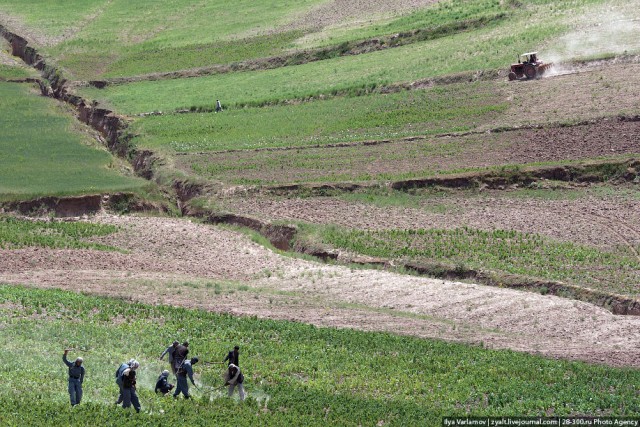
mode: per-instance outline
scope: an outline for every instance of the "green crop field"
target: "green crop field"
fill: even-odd
[[[355,40],[362,40],[375,38],[384,35],[393,34],[421,29],[432,32],[439,37],[450,35],[450,28],[455,24],[464,23],[468,24],[483,19],[487,20],[505,18],[514,8],[507,2],[492,0],[451,0],[437,2],[428,7],[400,16],[371,18],[368,25],[355,25],[329,29],[309,34],[297,41],[297,46],[304,47],[314,47],[334,45]]]
[[[163,306],[151,306],[60,291],[0,286],[1,336],[6,347],[0,356],[0,378],[5,385],[0,392],[0,416],[6,425],[119,425],[133,422],[137,425],[173,424],[208,425],[219,423],[242,426],[257,425],[439,425],[441,416],[464,415],[540,415],[595,414],[638,416],[640,408],[637,385],[640,380],[640,371],[549,360],[525,354],[383,334],[321,328],[296,323],[242,318]],[[248,398],[243,404],[226,398],[216,387],[221,386],[220,367],[195,364],[197,390],[191,387],[195,399],[191,402],[156,396],[152,391],[157,375],[166,366],[157,359],[163,348],[177,338],[190,340],[191,355],[210,361],[221,360],[231,346],[239,344]],[[118,391],[112,374],[121,362],[134,357],[142,363],[137,384],[143,411],[138,415],[113,406]],[[83,355],[86,369],[83,404],[71,410],[66,389],[66,369],[61,360],[62,348],[75,348],[69,356]],[[20,362],[19,376],[16,372],[16,361]]]
[[[517,2],[506,3],[495,0],[447,0],[433,6],[417,10],[407,9],[400,13],[361,12],[359,18],[369,18],[366,24],[351,24],[353,17],[343,17],[349,25],[329,26],[323,30],[308,24],[296,25],[297,20],[326,2],[314,0],[274,5],[268,2],[226,1],[205,4],[194,0],[153,2],[146,0],[133,3],[122,0],[83,1],[79,0],[53,5],[38,0],[16,3],[9,0],[1,0],[0,11],[11,14],[36,30],[34,34],[49,55],[57,58],[57,62],[78,78],[126,76],[163,71],[171,71],[283,54],[295,49],[339,44],[345,42],[395,34],[403,31],[420,29],[438,36],[449,35],[458,25],[461,31],[477,22],[510,16],[517,17],[529,16],[529,11],[519,9]],[[561,10],[564,6],[552,6],[542,19]],[[581,0],[570,7],[579,7],[591,1]],[[539,5],[544,6],[552,2],[540,0]]]
[[[502,67],[512,61],[513,51],[519,51],[542,42],[547,34],[561,31],[554,27],[544,29],[529,36],[519,35],[513,36],[501,28],[488,28],[432,41],[419,43],[362,55],[341,57],[295,66],[278,68],[272,70],[232,73],[196,78],[138,82],[113,86],[102,89],[86,88],[80,92],[88,98],[105,101],[107,105],[127,114],[157,111],[167,111],[195,107],[213,107],[217,98],[228,106],[258,105],[343,92],[357,91],[397,82],[409,82],[419,79],[460,72]],[[536,38],[525,42],[524,38]]]
[[[366,255],[422,263],[437,263],[516,274],[536,279],[557,280],[595,289],[638,297],[637,284],[640,279],[640,262],[628,248],[621,247],[616,250],[605,251],[568,242],[559,242],[539,235],[508,230],[496,230],[488,231],[463,227],[450,230],[434,229],[393,230],[371,231],[352,229],[343,229],[332,226],[307,226],[306,239],[312,239],[339,248]]]
[[[74,108],[41,96],[38,85],[5,81],[38,76],[9,56],[10,44],[0,41],[0,202],[55,196],[125,192],[160,195],[170,214],[202,215],[201,220],[249,224],[275,240],[290,232],[281,223],[297,224],[293,248],[334,248],[347,255],[380,257],[457,272],[475,268],[495,273],[495,277],[562,281],[579,287],[639,298],[640,266],[638,113],[640,10],[632,0],[301,0],[293,1],[233,0],[0,0],[0,26],[27,39],[64,80],[51,82],[56,94],[81,95],[87,105],[110,109],[123,120],[118,134],[128,156],[116,159],[97,140],[96,132],[77,122]],[[297,256],[281,260],[273,247],[267,253],[234,233],[173,219],[127,217],[99,219],[122,225],[20,219],[0,210],[0,362],[0,421],[7,426],[181,425],[436,426],[444,416],[640,416],[640,370],[612,368],[605,363],[636,367],[630,351],[619,349],[635,328],[607,312],[590,317],[586,305],[573,304],[565,325],[552,317],[531,343],[532,324],[567,300],[509,291],[515,304],[532,296],[549,307],[534,306],[531,321],[509,318],[499,346],[604,363],[599,366],[485,347],[493,320],[479,308],[469,306],[464,323],[446,313],[435,323],[463,327],[469,335],[411,328],[352,318],[375,311],[411,320],[441,316],[430,308],[394,310],[406,278],[378,284],[381,272],[315,280]],[[228,399],[222,389],[221,365],[198,364],[192,401],[154,395],[156,376],[168,366],[157,357],[175,339],[191,341],[191,356],[219,362],[233,345],[240,345],[248,400]],[[141,361],[138,389],[144,411],[138,414],[115,406],[114,369],[131,357]],[[324,323],[479,342],[473,345],[267,319],[274,316],[309,320],[302,295],[337,321]],[[489,178],[462,176],[450,185],[477,186],[470,190],[415,189],[395,191],[389,181],[478,171],[495,173]],[[507,81],[507,69],[519,54],[531,51],[559,66],[540,80]],[[70,408],[62,349],[73,348],[71,357],[84,356],[87,372],[83,404]],[[225,298],[214,310],[260,314],[261,319],[195,310],[199,286]],[[96,260],[68,259],[68,270],[42,266],[71,249],[95,251]],[[119,286],[133,294],[125,300],[36,287],[53,283],[107,295]],[[562,334],[587,328],[591,318],[611,340],[601,347],[584,349],[602,338]],[[365,281],[366,297],[337,295],[360,280]],[[238,312],[231,304],[262,303],[260,292],[267,292],[268,306]],[[335,182],[368,182],[371,187],[347,193]],[[176,270],[155,269],[155,263],[175,252]],[[529,183],[530,166],[548,166],[543,179]],[[217,257],[228,248],[252,266]],[[131,158],[154,183],[133,175]],[[148,305],[137,301],[165,301],[178,306]],[[271,295],[285,302],[273,312]],[[181,257],[202,260],[193,269]],[[110,266],[116,254],[128,265]],[[285,189],[244,187],[285,184]],[[310,189],[297,183],[329,184]],[[450,295],[442,295],[441,306],[451,303]],[[219,98],[225,111],[213,112]],[[490,333],[503,331],[498,320]],[[595,160],[593,167],[576,164]]]
[[[509,7],[495,0],[450,0],[436,6],[413,12],[409,10],[400,16],[396,13],[371,15],[368,25],[349,31],[343,28],[325,40],[326,34],[310,26],[288,29],[287,25],[325,2],[315,0],[274,5],[267,2],[226,1],[206,4],[194,1],[134,2],[116,1],[85,1],[79,0],[57,5],[35,0],[19,3],[3,0],[0,4],[0,9],[18,17],[27,24],[38,29],[48,54],[58,58],[59,63],[79,78],[124,76],[163,71],[171,71],[283,54],[297,47],[311,47],[392,34],[418,28],[433,31],[439,35],[446,35],[450,22],[471,22],[507,14]]]
[[[129,191],[139,189],[148,184],[141,179],[123,176],[118,170],[112,156],[106,150],[96,148],[89,135],[83,134],[76,127],[75,120],[54,101],[37,96],[34,89],[29,86],[0,82],[0,153],[0,200],[24,199],[42,195],[65,195],[119,191]]]
[[[506,110],[507,105],[490,84],[462,84],[389,94],[379,94],[363,97],[340,97],[297,105],[280,105],[261,108],[237,109],[214,115],[208,113],[180,114],[147,117],[139,120],[132,126],[131,131],[140,136],[134,141],[138,146],[158,150],[169,148],[177,152],[210,151],[233,149],[246,149],[319,145],[364,140],[377,140],[424,134],[442,133],[469,130],[479,123],[490,121]]]
[[[473,148],[469,145],[461,146],[446,140],[434,141],[423,141],[392,144],[384,144],[364,147],[360,146],[337,148],[314,148],[301,150],[271,151],[259,152],[258,156],[255,152],[197,153],[177,157],[176,167],[186,172],[209,179],[216,180],[232,184],[247,184],[266,185],[292,183],[318,182],[373,181],[398,180],[435,175],[441,173],[453,173],[480,169],[459,167],[442,167],[433,161],[438,157],[452,157],[461,154],[463,148]]]
[[[58,58],[59,63],[79,78],[91,78],[104,74],[111,76],[167,71],[247,58],[264,56],[278,52],[290,44],[291,35],[285,33],[275,35],[266,40],[260,40],[254,36],[287,22],[289,18],[319,3],[319,0],[312,0],[274,5],[270,2],[234,1],[203,2],[194,0],[184,1],[174,0],[161,2],[146,0],[133,2],[121,0],[76,0],[55,5],[38,0],[19,2],[1,0],[0,9],[15,15],[40,32],[48,54]]]
[[[95,236],[102,236],[110,234],[117,230],[116,226],[76,222],[50,222],[22,220],[0,215],[0,249],[17,249],[31,246],[53,248],[86,248],[108,250],[115,249],[104,245],[92,243],[85,239]]]

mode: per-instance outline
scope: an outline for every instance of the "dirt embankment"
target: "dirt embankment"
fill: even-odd
[[[106,210],[118,212],[167,212],[167,206],[161,203],[152,203],[132,193],[117,193],[113,194],[106,194],[75,196],[63,196],[57,197],[51,196],[39,197],[28,200],[5,202],[0,202],[0,212],[11,212],[33,217],[51,215],[58,217],[77,217],[96,214]]]
[[[551,239],[598,247],[607,252],[625,246],[640,260],[636,247],[640,244],[640,218],[635,214],[640,210],[635,202],[628,200],[618,200],[614,197],[602,198],[585,197],[576,201],[563,200],[558,201],[494,198],[489,194],[483,197],[475,196],[469,200],[459,195],[447,199],[442,208],[430,212],[428,203],[422,208],[380,208],[362,203],[350,202],[325,196],[316,198],[277,198],[255,195],[251,197],[239,197],[223,201],[223,206],[236,210],[239,214],[217,214],[187,207],[186,214],[203,218],[208,222],[247,226],[268,238],[277,248],[311,255],[323,260],[345,264],[377,265],[387,269],[403,268],[423,275],[451,280],[468,280],[486,285],[533,291],[586,302],[608,309],[615,314],[640,316],[640,301],[632,297],[615,293],[606,286],[589,288],[550,280],[542,280],[505,273],[465,268],[443,263],[420,263],[358,255],[325,246],[298,236],[297,227],[288,225],[272,225],[271,221],[300,221],[325,224],[338,224],[349,228],[374,229],[456,228],[469,226],[485,230],[504,229],[549,236]],[[621,211],[614,215],[611,210]]]
[[[55,287],[105,295],[120,296],[150,303],[161,303],[245,315],[301,321],[321,326],[348,327],[483,344],[489,347],[507,348],[555,357],[581,360],[618,366],[639,366],[637,353],[640,349],[640,317],[618,316],[593,305],[551,296],[449,281],[402,275],[381,271],[353,269],[282,257],[252,242],[243,234],[178,219],[100,216],[95,220],[119,226],[120,232],[95,240],[127,251],[117,253],[88,250],[53,250],[38,248],[15,250],[0,250],[0,282],[28,284],[40,287]]]

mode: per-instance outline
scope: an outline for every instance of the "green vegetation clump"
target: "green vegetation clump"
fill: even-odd
[[[640,402],[637,386],[640,381],[640,371],[554,360],[504,350],[496,351],[474,346],[344,329],[320,328],[299,323],[236,317],[167,306],[153,306],[62,291],[0,286],[0,335],[6,347],[0,354],[0,378],[5,386],[0,389],[0,418],[8,425],[121,425],[126,422],[144,426],[164,424],[201,425],[346,425],[439,425],[443,416],[476,415],[480,416],[597,414],[639,416]],[[239,345],[248,398],[243,404],[225,397],[224,391],[216,390],[222,383],[220,366],[195,364],[196,382],[201,390],[190,387],[195,399],[188,401],[159,397],[152,392],[158,374],[168,366],[157,359],[161,351],[175,339],[190,340],[190,354],[204,361],[220,361],[233,345]],[[141,362],[137,387],[143,410],[139,415],[113,405],[118,392],[113,376],[116,366],[133,357]],[[72,348],[70,357],[84,356],[86,372],[83,403],[71,410],[66,389],[66,369],[61,360],[63,348]],[[16,361],[20,361],[20,375],[16,375]]]
[[[68,195],[115,191],[136,190],[148,184],[142,179],[123,176],[113,168],[114,160],[108,152],[89,145],[93,143],[88,135],[84,135],[75,128],[75,119],[64,112],[56,101],[36,96],[29,86],[0,82],[0,154],[0,201],[32,198],[43,195]]]
[[[104,236],[115,232],[118,228],[112,225],[96,224],[81,222],[39,221],[23,220],[7,216],[0,216],[0,249],[16,249],[34,246],[52,248],[86,248],[106,250],[113,250],[114,248],[104,245],[88,242],[84,239],[96,236]]]
[[[333,226],[310,226],[308,233],[323,243],[366,255],[427,263],[438,262],[454,265],[464,265],[471,268],[516,274],[536,278],[562,281],[610,292],[638,296],[638,290],[633,284],[640,280],[640,262],[636,256],[623,248],[610,252],[568,242],[560,242],[535,234],[518,232],[513,230],[482,230],[466,227],[453,229],[369,230],[345,229]]]

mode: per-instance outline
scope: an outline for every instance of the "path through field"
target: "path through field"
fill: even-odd
[[[285,257],[254,243],[246,236],[237,232],[178,219],[104,216],[94,221],[118,225],[122,230],[99,241],[123,249],[127,253],[86,250],[54,250],[38,248],[0,251],[0,282],[59,288],[129,298],[149,303],[159,303],[269,318],[295,320],[322,326],[347,327],[482,344],[494,348],[506,348],[557,357],[622,366],[640,367],[637,355],[640,348],[640,317],[616,316],[605,310],[589,304],[556,297],[471,284],[402,275],[381,271],[352,269]]]

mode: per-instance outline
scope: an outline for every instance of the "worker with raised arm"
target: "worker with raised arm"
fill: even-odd
[[[124,371],[122,375],[122,387],[123,393],[122,408],[128,408],[133,405],[136,412],[140,412],[141,406],[137,395],[136,388],[136,370],[139,365],[132,364],[132,366]]]
[[[82,386],[85,374],[85,368],[82,366],[83,362],[83,357],[77,357],[74,362],[68,361],[67,356],[69,350],[65,348],[62,358],[64,363],[68,368],[68,390],[70,397],[70,402],[73,407],[81,402],[83,392],[82,390]]]
[[[188,383],[187,378],[188,377],[192,384],[196,387],[193,377],[193,365],[197,363],[199,359],[196,357],[194,357],[189,360],[185,360],[177,371],[177,384],[176,389],[173,395],[174,399],[178,397],[180,393],[183,393],[185,399],[190,399],[189,391],[189,387]]]

